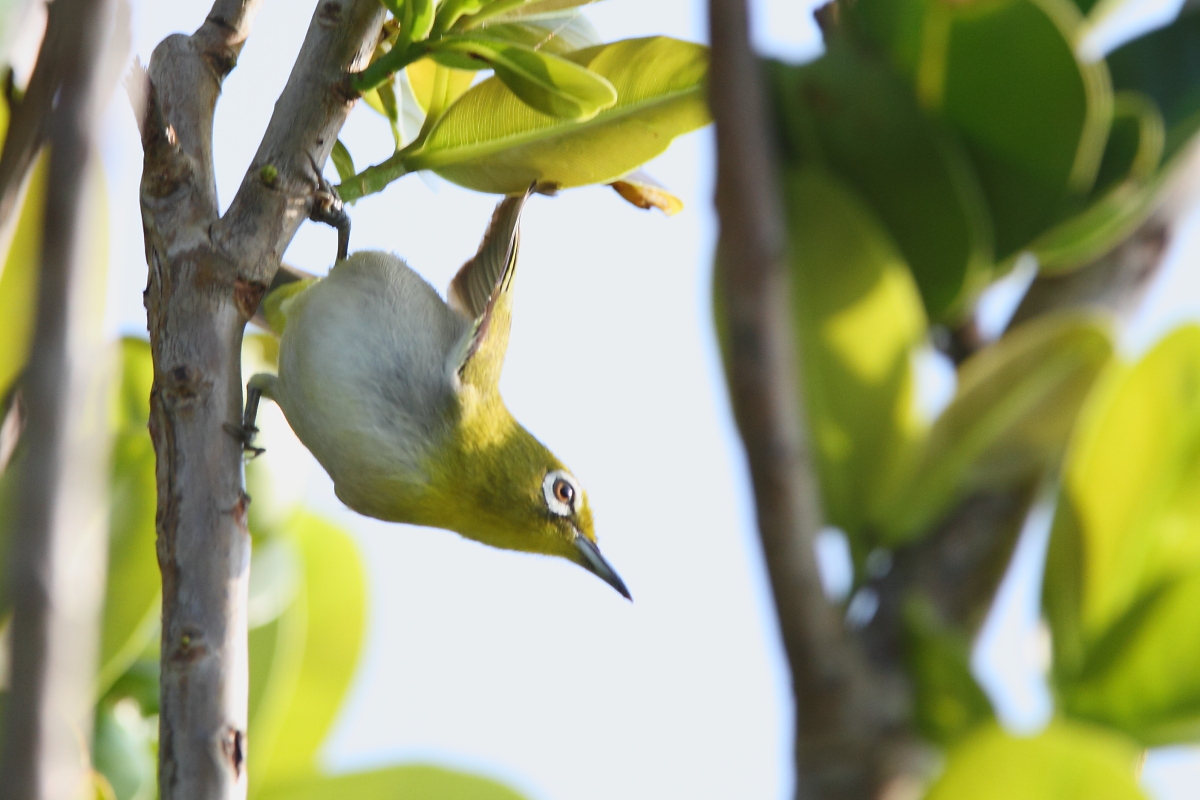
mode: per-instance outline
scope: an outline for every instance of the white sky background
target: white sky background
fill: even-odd
[[[361,544],[371,578],[370,624],[364,661],[324,757],[338,771],[416,760],[485,771],[540,800],[660,800],[667,798],[774,800],[790,793],[790,699],[755,533],[741,454],[731,424],[711,333],[708,286],[713,238],[711,129],[684,137],[648,169],[686,202],[685,212],[672,219],[630,207],[607,188],[589,188],[532,200],[525,216],[512,336],[502,386],[511,411],[570,466],[590,492],[601,545],[634,594],[632,606],[596,578],[565,562],[492,550],[443,532],[382,523],[349,513],[334,496],[329,480],[288,432],[276,408],[264,404],[264,459],[292,492],[353,531]],[[442,291],[457,267],[474,252],[496,198],[410,175],[352,208],[352,248],[395,250]],[[253,155],[309,24],[313,1],[267,0],[216,111],[215,151],[220,202],[229,204]],[[131,112],[120,99],[107,114],[103,136],[112,222],[110,319],[113,330],[144,335],[145,259],[136,197],[142,157]],[[1030,656],[1036,586],[1018,575],[1009,614],[998,620],[992,646],[1019,656],[989,686],[1015,724],[1035,724],[1047,713]],[[704,2],[608,0],[587,12],[606,40],[659,33],[705,41]],[[1194,262],[1196,226],[1191,226],[1166,277],[1130,335],[1142,347],[1173,321],[1200,315]],[[758,0],[758,44],[774,54],[797,59],[820,49],[807,0]],[[200,25],[208,2],[134,1],[134,51],[144,62],[164,35]],[[390,155],[392,139],[383,120],[362,106],[353,113],[342,136],[360,168]],[[1152,757],[1146,777],[1159,799],[1181,800],[1200,781],[1195,756]],[[306,223],[285,255],[290,264],[325,273],[336,250],[333,230]]]

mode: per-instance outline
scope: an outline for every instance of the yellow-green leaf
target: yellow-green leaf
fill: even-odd
[[[336,798],[365,800],[523,800],[523,796],[502,784],[484,777],[426,765],[404,765],[366,772],[316,777],[272,786],[260,795],[261,800],[332,800]]]
[[[479,12],[462,20],[459,27],[463,29],[470,29],[498,22],[537,20],[559,17],[566,13],[600,0],[494,0]]]
[[[559,55],[602,43],[599,34],[585,16],[577,12],[566,15],[493,24],[478,28],[478,32],[491,38],[508,41],[527,47]]]
[[[271,625],[258,629],[272,638],[269,648],[251,649],[252,686],[261,687],[249,733],[256,745],[250,750],[251,797],[274,784],[316,776],[316,756],[341,705],[356,668],[364,634],[366,602],[365,569],[354,541],[338,528],[308,513],[298,513],[283,536],[294,545],[303,565],[303,581],[290,608]],[[266,671],[266,679],[255,676],[256,670]]]
[[[334,147],[331,153],[331,158],[338,173],[340,180],[346,180],[355,174],[355,169],[352,157],[348,150],[339,138],[335,143]]]
[[[1193,666],[1200,649],[1200,625],[1194,611],[1200,592],[1200,327],[1188,326],[1171,334],[1134,366],[1115,367],[1089,403],[1071,448],[1048,553],[1043,601],[1054,636],[1056,682],[1068,710],[1121,727],[1149,743],[1170,741],[1200,733],[1200,678]]]
[[[888,483],[903,454],[921,430],[913,408],[912,355],[925,338],[926,322],[920,296],[905,262],[890,237],[862,199],[830,173],[817,168],[787,168],[783,178],[791,260],[791,297],[809,421],[828,521],[846,531],[859,554],[865,551],[860,536],[875,495]]]
[[[422,111],[428,112],[435,108],[439,114],[443,110],[469,89],[475,77],[475,73],[471,71],[453,69],[440,65],[431,59],[422,59],[406,67],[406,75],[414,97]]]
[[[446,37],[430,46],[435,58],[444,53],[454,54],[483,62],[492,67],[496,75],[522,102],[547,115],[575,121],[586,121],[617,101],[617,91],[607,79],[578,64],[547,52],[527,48],[510,42],[478,36]]]
[[[665,150],[675,137],[709,122],[704,85],[708,61],[708,48],[664,37],[620,41],[571,53],[564,57],[609,81],[617,89],[618,101],[583,124],[539,113],[522,102],[497,77],[480,82],[455,102],[433,128],[423,146],[403,159],[407,171],[430,169],[461,186],[491,193],[523,192],[533,181],[562,188],[615,181]]]
[[[100,668],[97,679],[97,694],[103,694],[120,677],[146,647],[158,624],[161,589],[156,549],[156,524],[157,488],[153,445],[147,428],[153,371],[149,342],[127,337],[121,343],[122,374],[114,416],[115,430],[110,484],[109,557],[106,594],[101,634]]]
[[[24,200],[0,275],[0,396],[5,395],[26,364],[32,339],[36,315],[37,288],[41,251],[48,159],[44,152],[33,168]]]
[[[1064,722],[1054,722],[1045,730],[1031,737],[1018,737],[993,724],[985,725],[949,752],[945,770],[926,796],[926,800],[1076,800],[1146,800],[1138,785],[1135,771],[1141,751],[1131,743],[1101,729]]]
[[[1092,639],[1112,625],[1139,596],[1167,579],[1200,571],[1200,419],[1200,327],[1190,325],[1173,332],[1133,367],[1114,368],[1082,417],[1069,458],[1054,534],[1058,538],[1060,524],[1069,524],[1080,541],[1082,580],[1078,601],[1083,635]]]

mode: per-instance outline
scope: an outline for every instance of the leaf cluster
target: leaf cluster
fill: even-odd
[[[624,197],[643,207],[658,206],[671,214],[679,202],[643,176],[622,180],[665,149],[675,137],[708,122],[704,88],[708,63],[706,47],[661,36],[603,44],[580,8],[596,0],[388,0],[390,17],[370,65],[353,79],[368,106],[389,119],[396,150],[386,161],[357,172],[347,147],[339,142],[332,156],[342,182],[337,189],[348,202],[379,191],[407,173],[428,169],[459,185],[488,193],[515,194],[535,183],[543,192],[598,183],[614,184]]]

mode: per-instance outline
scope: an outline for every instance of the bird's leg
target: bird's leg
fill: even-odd
[[[251,458],[261,455],[266,449],[254,446],[253,442],[259,430],[256,425],[257,414],[260,400],[264,392],[276,380],[275,376],[264,374],[255,374],[247,384],[247,394],[245,408],[240,426],[228,422],[224,428],[242,444],[245,452],[249,453]]]
[[[309,219],[329,225],[338,230],[338,241],[337,262],[347,258],[351,221],[335,188],[318,170],[318,187],[314,195]]]

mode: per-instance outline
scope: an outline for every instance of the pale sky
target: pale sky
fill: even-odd
[[[263,409],[265,459],[285,488],[355,533],[371,576],[370,622],[365,658],[323,758],[335,772],[400,762],[427,761],[487,772],[539,800],[660,800],[664,798],[778,800],[790,794],[790,699],[759,553],[742,459],[729,416],[712,337],[708,287],[713,240],[711,129],[685,136],[647,169],[683,199],[687,208],[674,219],[632,208],[607,188],[588,188],[532,200],[525,215],[512,336],[501,389],[513,413],[569,465],[591,495],[601,547],[634,593],[633,605],[581,569],[565,563],[488,549],[445,532],[382,523],[349,513],[333,495],[330,481],[289,433],[273,405]],[[352,249],[388,249],[404,257],[440,290],[477,245],[496,198],[467,192],[439,179],[413,175],[352,207]],[[306,30],[314,2],[267,0],[218,107],[214,132],[221,205],[229,203],[255,150]],[[136,196],[142,158],[131,112],[118,100],[107,116],[102,139],[113,225],[109,318],[114,331],[144,334],[145,261]],[[993,626],[1017,643],[1018,663],[986,680],[1013,724],[1035,726],[1048,709],[1036,677],[1036,586],[1016,575],[1012,600]],[[703,2],[610,0],[587,11],[606,40],[662,33],[699,42],[706,38]],[[755,4],[759,46],[785,58],[809,57],[820,48],[807,1],[761,0]],[[1172,319],[1197,316],[1194,263],[1180,256],[1131,338],[1144,346]],[[145,62],[161,37],[200,25],[209,3],[134,1],[134,51]],[[353,113],[342,136],[360,166],[390,155],[392,141],[384,121],[362,106]],[[1160,800],[1182,800],[1184,785],[1200,785],[1195,757],[1152,757],[1146,779]],[[286,255],[289,262],[322,274],[334,258],[335,236],[328,228],[305,224]],[[1176,0],[1141,4],[1139,14],[1169,8]]]

